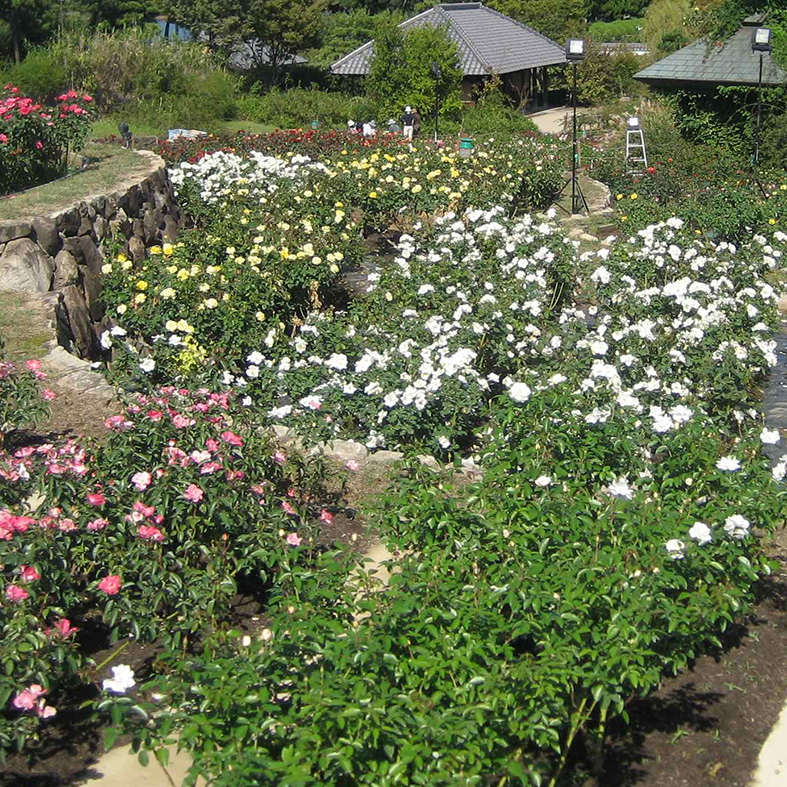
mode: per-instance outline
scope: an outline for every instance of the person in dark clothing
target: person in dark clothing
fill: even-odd
[[[402,119],[403,135],[405,139],[412,139],[414,134],[414,123],[415,117],[410,106],[406,106],[404,112]]]
[[[416,108],[413,113],[414,117],[413,128],[413,138],[418,138],[420,134],[421,128],[421,118]]]

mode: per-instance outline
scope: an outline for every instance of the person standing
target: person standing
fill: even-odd
[[[419,113],[417,109],[413,113],[414,118],[413,127],[413,138],[418,138],[420,134],[421,128],[421,118]]]
[[[412,140],[414,135],[414,124],[415,116],[413,113],[412,109],[409,105],[405,107],[402,119],[403,135],[405,139]]]

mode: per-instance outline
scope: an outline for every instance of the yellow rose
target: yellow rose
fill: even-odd
[[[148,249],[149,254],[154,255],[159,255],[162,253],[162,249],[160,246],[156,245],[157,246],[153,246]]]
[[[139,280],[136,284],[136,289],[141,291],[145,291],[148,287],[148,283],[147,282],[143,280]]]
[[[140,305],[145,302],[147,296],[143,293],[139,293],[134,297],[134,301],[133,302],[138,305]]]
[[[163,246],[163,254],[166,256],[171,256],[174,252],[174,247],[172,244],[168,243],[164,243]]]
[[[218,301],[214,298],[209,298],[204,301],[203,304],[206,308],[211,309],[215,309],[218,305]]]
[[[101,270],[103,274],[110,274],[113,270],[111,262],[103,265]]]
[[[119,315],[124,315],[127,310],[127,306],[124,304],[122,304],[118,306],[116,310]]]
[[[122,263],[127,261],[128,259],[125,254],[121,253],[119,254],[118,254],[116,258],[118,262]]]
[[[635,200],[639,197],[638,196],[636,193],[632,193],[630,196],[630,199]]]
[[[420,184],[416,184],[416,185],[412,187],[412,193],[417,194],[415,193],[419,193],[422,189],[422,187]]]
[[[371,199],[375,199],[379,196],[378,195],[376,191],[373,191],[369,192],[369,196]]]
[[[173,320],[168,320],[165,324],[166,330],[170,332],[175,332],[178,328],[178,323]]]
[[[255,315],[257,321],[262,322],[265,320],[265,313],[261,311],[257,311]]]
[[[160,292],[160,296],[164,299],[173,299],[176,295],[176,291],[172,288],[166,288]]]

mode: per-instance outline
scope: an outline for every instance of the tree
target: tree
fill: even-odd
[[[488,4],[500,12],[516,20],[528,25],[562,45],[566,38],[583,36],[586,30],[586,13],[584,0],[494,0]]]
[[[639,17],[642,15],[649,4],[650,0],[588,0],[587,7],[587,15],[589,21],[614,21],[626,18]]]
[[[321,17],[326,5],[326,0],[251,0],[246,18],[246,23],[250,37],[256,39],[254,53],[259,65],[269,65],[275,70],[289,57],[315,44],[319,38]]]
[[[367,42],[376,39],[384,27],[404,21],[405,17],[402,13],[385,11],[378,14],[370,14],[366,10],[361,9],[343,13],[322,13],[319,48],[309,54],[311,64],[325,67]]]
[[[456,43],[449,38],[444,28],[427,26],[411,29],[405,34],[396,26],[389,26],[374,40],[374,51],[367,82],[367,93],[375,103],[379,118],[398,117],[406,104],[416,108],[424,117],[431,117],[438,106],[441,115],[449,116],[457,114],[461,107],[460,93],[462,76]],[[433,63],[439,68],[437,79],[433,70]]]
[[[688,22],[692,10],[690,0],[653,0],[646,12],[643,24],[643,36],[651,52],[663,55],[676,50],[684,42],[688,43]]]
[[[228,52],[235,48],[249,37],[250,29],[248,22],[249,0],[164,0],[164,11],[171,20],[188,29],[196,36],[202,34],[211,48]]]
[[[55,4],[52,0],[0,0],[0,21],[3,25],[0,29],[0,35],[5,38],[16,62],[21,62],[23,46],[27,43],[39,43],[47,38],[53,28]]]
[[[153,0],[75,0],[71,5],[71,10],[77,11],[82,10],[88,15],[89,23],[94,26],[104,23],[114,27],[136,26],[150,20],[157,14],[161,12],[162,4]]]

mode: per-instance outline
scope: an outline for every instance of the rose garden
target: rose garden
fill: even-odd
[[[761,395],[775,354],[787,243],[787,189],[782,171],[767,172],[765,198],[749,175],[709,164],[697,178],[693,159],[662,161],[633,181],[613,151],[601,156],[594,175],[612,188],[614,233],[594,244],[574,239],[553,206],[569,156],[565,143],[535,133],[479,137],[472,155],[390,134],[367,140],[341,132],[308,131],[176,141],[159,147],[185,218],[180,234],[134,255],[117,235],[102,243],[101,320],[94,363],[116,391],[117,407],[99,438],[43,438],[34,427],[57,400],[39,360],[0,362],[0,752],[35,751],[69,696],[78,691],[104,727],[106,745],[129,741],[144,762],[176,744],[192,757],[191,784],[199,775],[215,785],[572,785],[601,767],[608,728],[627,722],[630,704],[720,645],[724,632],[750,610],[763,579],[777,567],[768,546],[784,520],[787,465],[783,435],[764,421]],[[356,510],[371,537],[393,555],[383,584],[370,569],[359,540],[336,532]],[[44,111],[11,95],[2,109],[20,135]],[[64,95],[75,136],[90,101]],[[371,466],[384,467],[382,488],[363,493],[362,475]],[[137,645],[153,645],[153,658],[135,664],[124,657]],[[87,644],[98,641],[109,655],[98,663]]]

